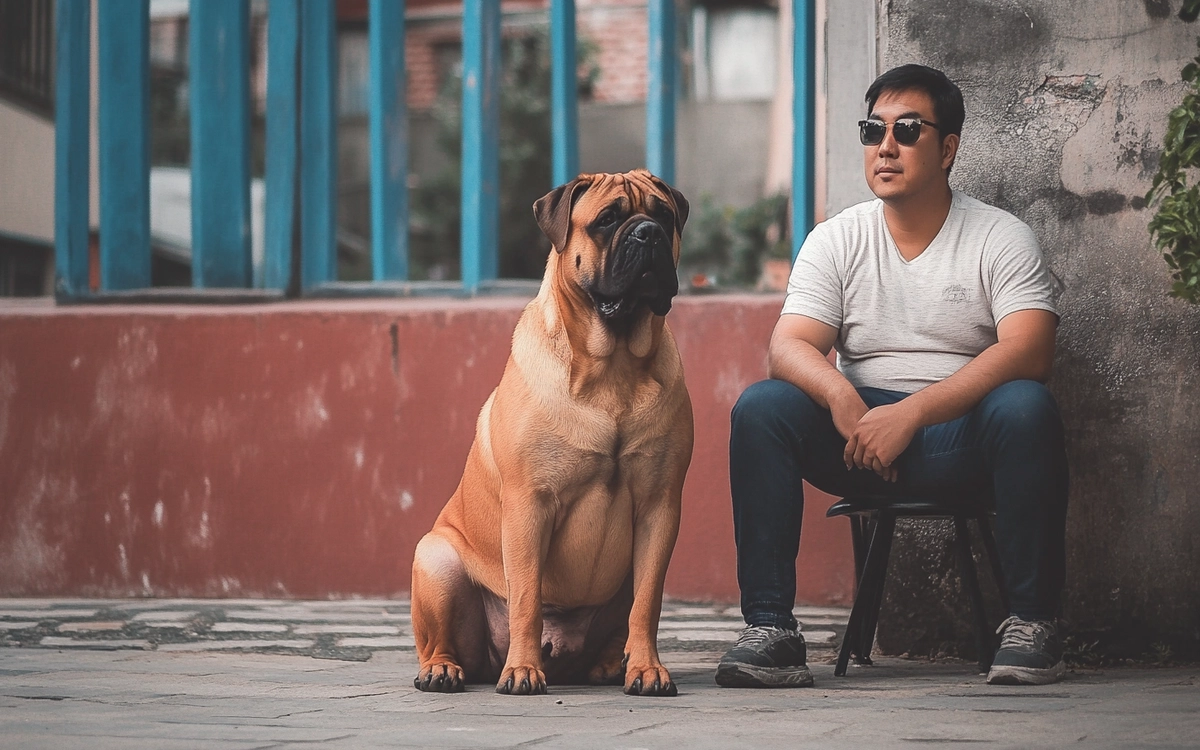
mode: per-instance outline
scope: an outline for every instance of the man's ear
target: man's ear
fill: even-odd
[[[949,134],[943,139],[941,147],[942,149],[942,168],[946,170],[952,167],[956,158],[959,142],[959,136],[955,134]]]
[[[581,176],[556,188],[535,202],[533,208],[536,221],[543,232],[549,238],[556,252],[562,252],[569,238],[571,210],[574,204],[592,183]]]
[[[670,194],[676,207],[675,215],[676,217],[676,231],[681,237],[684,225],[689,215],[690,206],[687,200],[681,192],[666,183],[658,177],[652,176],[652,181],[662,189]]]

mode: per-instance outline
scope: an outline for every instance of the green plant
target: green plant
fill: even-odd
[[[1066,635],[1063,643],[1064,651],[1064,659],[1067,664],[1073,667],[1089,667],[1094,668],[1102,666],[1108,661],[1098,639],[1089,641],[1075,634]]]
[[[1188,88],[1181,104],[1170,113],[1159,167],[1146,198],[1148,203],[1158,201],[1158,208],[1148,228],[1172,273],[1173,283],[1170,295],[1200,305],[1200,184],[1188,185],[1189,171],[1200,167],[1200,55],[1183,67],[1182,77]],[[1185,0],[1179,16],[1189,23],[1200,16],[1200,0]]]
[[[1159,666],[1167,666],[1171,664],[1174,655],[1171,646],[1162,642],[1156,642],[1151,645],[1149,653],[1149,660],[1153,663]]]
[[[743,208],[718,205],[710,195],[701,196],[693,211],[684,235],[680,264],[684,273],[695,272],[711,275],[723,286],[752,286],[758,278],[764,258],[791,259],[791,249],[788,227],[788,196],[784,193],[763,198]]]
[[[533,220],[531,205],[551,187],[550,45],[547,27],[540,27],[528,33],[503,38],[500,98],[499,274],[501,278],[541,278],[550,245]],[[413,232],[410,247],[411,277],[416,278],[435,276],[451,279],[459,274],[461,157],[461,76],[451,76],[440,92],[434,108],[438,146],[448,157],[446,169],[426,181],[412,194]],[[595,45],[582,39],[577,48],[577,85],[581,98],[589,95],[600,69],[591,62],[595,54]]]

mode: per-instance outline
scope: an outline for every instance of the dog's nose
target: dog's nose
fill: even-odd
[[[646,245],[651,243],[654,237],[654,233],[657,226],[655,222],[647,220],[637,225],[631,233],[631,238],[641,244]]]

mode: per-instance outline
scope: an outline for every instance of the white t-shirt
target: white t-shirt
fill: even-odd
[[[1009,313],[1036,308],[1057,314],[1049,272],[1031,228],[1012,215],[955,190],[947,219],[930,245],[911,262],[902,257],[886,225],[881,199],[860,203],[817,225],[805,240],[793,268],[782,313],[803,315],[837,328],[838,368],[853,385],[912,393],[948,377],[997,340],[996,324]]]

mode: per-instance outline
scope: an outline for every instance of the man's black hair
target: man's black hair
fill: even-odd
[[[918,64],[907,64],[892,69],[879,76],[868,89],[865,98],[868,116],[873,109],[877,100],[883,93],[916,90],[925,92],[932,100],[941,139],[950,134],[960,135],[965,117],[965,111],[962,94],[958,86],[939,70]]]

